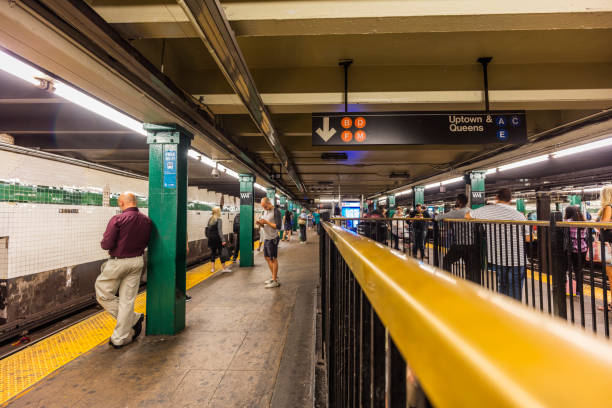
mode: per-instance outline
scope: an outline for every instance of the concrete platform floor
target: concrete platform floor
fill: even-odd
[[[314,293],[318,270],[318,239],[314,231],[308,230],[308,244],[299,244],[295,235],[292,242],[281,242],[279,253],[279,280],[283,286],[276,289],[265,289],[263,282],[271,276],[262,253],[256,251],[254,268],[234,268],[234,272],[216,275],[190,290],[192,301],[187,304],[187,328],[175,337],[143,337],[122,349],[116,350],[105,344],[76,359],[40,382],[27,392],[9,403],[10,408],[27,407],[274,407],[284,408],[312,406],[312,386],[314,346]]]

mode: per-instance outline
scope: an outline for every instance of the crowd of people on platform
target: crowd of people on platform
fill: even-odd
[[[406,239],[405,223],[409,222],[412,227],[412,255],[424,259],[426,250],[425,243],[430,220],[469,219],[484,223],[488,241],[486,253],[489,270],[496,274],[497,291],[521,301],[526,270],[525,259],[525,237],[501,229],[499,223],[485,221],[526,221],[526,216],[511,205],[512,195],[509,189],[501,189],[496,194],[494,203],[474,209],[469,209],[467,195],[459,194],[453,209],[443,214],[431,214],[423,204],[417,204],[411,212],[403,207],[391,210],[383,206],[376,208],[370,204],[364,218],[373,221],[391,218],[391,237],[397,248],[398,241]],[[142,330],[143,314],[134,312],[134,305],[144,265],[143,254],[149,243],[152,229],[152,221],[138,210],[136,197],[130,193],[123,193],[117,198],[121,213],[111,217],[101,242],[101,247],[109,252],[109,259],[103,264],[95,285],[97,301],[118,321],[109,342],[114,348],[120,348],[137,338]],[[265,282],[265,288],[280,288],[278,276],[278,247],[280,239],[289,241],[296,222],[300,232],[300,243],[305,244],[307,240],[307,230],[320,224],[320,214],[302,209],[295,221],[293,211],[285,211],[283,216],[279,208],[266,197],[261,200],[262,213],[255,223],[260,230],[261,246],[272,277]],[[612,243],[612,228],[603,228],[593,224],[593,228],[570,227],[567,248],[569,262],[567,266],[577,272],[577,290],[581,290],[582,284],[581,266],[586,264],[588,231],[595,231],[604,249],[602,259],[606,258],[606,273],[608,281],[612,281],[612,255],[609,248]],[[446,270],[454,263],[462,259],[466,266],[466,278],[478,282],[480,263],[474,254],[479,254],[472,230],[462,234],[457,228],[473,228],[469,226],[458,224],[452,226],[451,233],[454,239],[450,244],[443,260],[443,266]],[[215,272],[214,261],[221,257],[224,272],[231,271],[225,261],[237,260],[241,219],[235,220],[234,229],[237,238],[232,257],[227,249],[227,243],[224,239],[220,207],[214,207],[205,232],[211,252],[212,267],[210,272]],[[612,223],[612,185],[601,189],[601,206],[596,222]],[[582,222],[586,219],[579,206],[568,206],[563,217],[565,221]],[[607,308],[612,312],[612,305],[608,304]]]
[[[369,205],[364,217],[364,224],[376,220],[387,221],[365,227],[365,234],[376,240],[386,241],[388,230],[392,248],[398,248],[406,242],[410,242],[413,257],[425,258],[427,232],[431,225],[430,220],[478,220],[484,227],[484,233],[487,238],[486,249],[486,257],[489,270],[495,274],[497,291],[521,301],[526,274],[525,238],[519,232],[520,228],[507,228],[500,221],[527,221],[526,216],[512,205],[512,192],[505,188],[499,190],[496,194],[494,202],[474,209],[468,208],[468,197],[464,194],[459,194],[453,208],[445,213],[430,213],[424,205],[418,204],[411,210],[405,207],[390,210],[384,206]],[[448,235],[453,237],[442,259],[442,265],[444,269],[450,270],[452,264],[463,260],[466,279],[479,283],[481,263],[479,248],[476,248],[474,225],[469,223],[449,223]],[[587,263],[587,236],[589,228],[570,227],[564,241],[566,246],[565,250],[568,255],[563,261],[567,263],[564,267],[571,269],[576,277],[576,292],[582,291],[582,269]],[[594,223],[591,230],[597,235],[590,240],[595,243],[594,253],[600,254],[600,244],[604,249],[604,255],[595,255],[596,259],[605,259],[608,282],[612,282],[612,228],[598,228]],[[612,186],[604,186],[600,194],[601,209],[591,222],[612,222]],[[578,206],[567,206],[562,220],[572,222],[586,222],[590,217]],[[612,312],[612,305],[607,306]],[[379,231],[382,227],[386,231]]]

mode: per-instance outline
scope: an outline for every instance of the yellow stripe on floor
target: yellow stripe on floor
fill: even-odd
[[[4,405],[7,401],[21,393],[54,371],[97,346],[108,341],[114,329],[116,321],[109,313],[102,311],[92,316],[26,348],[0,361],[0,404]],[[210,262],[187,271],[186,282],[186,288],[190,289],[213,275],[210,269]],[[137,296],[134,309],[139,313],[145,313],[146,305],[146,291]],[[220,263],[217,259],[216,270],[222,268]]]

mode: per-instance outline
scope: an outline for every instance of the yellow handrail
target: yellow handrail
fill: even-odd
[[[586,228],[612,228],[612,223],[608,222],[559,222],[555,224],[560,227]]]
[[[322,224],[344,259],[409,365],[413,369],[435,407],[609,407],[612,400],[612,345],[558,319],[535,312],[520,303],[415,260],[399,252],[327,222]]]

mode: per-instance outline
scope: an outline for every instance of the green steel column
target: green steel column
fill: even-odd
[[[281,219],[284,220],[285,213],[287,210],[287,197],[283,195],[281,195],[279,200],[279,204],[281,215]],[[284,235],[284,229],[280,228],[280,238],[283,239]]]
[[[469,189],[470,191],[469,195],[468,195],[472,209],[476,209],[481,207],[485,205],[485,179],[486,171],[482,170],[474,170],[469,173],[470,187]]]
[[[193,136],[180,126],[172,124],[144,124],[148,134],[147,141],[149,145],[149,184],[148,213],[153,225],[149,246],[147,268],[146,335],[174,335],[181,331],[185,325],[186,260],[187,178],[187,153]]]
[[[284,217],[285,212],[287,209],[287,197],[283,195],[281,195],[279,201],[279,208],[283,217]]]
[[[266,193],[266,195],[270,200],[275,207],[277,205],[276,198],[276,188],[272,187],[271,188],[267,188]]]
[[[293,205],[293,223],[292,227],[294,232],[297,231],[298,227],[298,219],[300,212],[300,208],[299,204],[295,203]]]
[[[413,207],[414,205],[415,209],[417,204],[424,204],[424,195],[425,187],[423,186],[415,186],[412,188],[413,192]]]
[[[581,196],[579,195],[569,195],[568,198],[569,204],[572,206],[581,206]]]
[[[388,215],[390,218],[393,217],[396,211],[396,205],[395,196],[394,194],[390,194],[389,196],[388,194],[388,201],[389,215]]]
[[[517,198],[516,201],[516,208],[518,212],[524,213],[525,211],[525,203],[523,198]]]
[[[239,245],[240,253],[240,267],[249,267],[254,266],[253,245],[254,213],[254,190],[255,176],[251,174],[240,174],[239,178],[240,184],[240,241]]]

